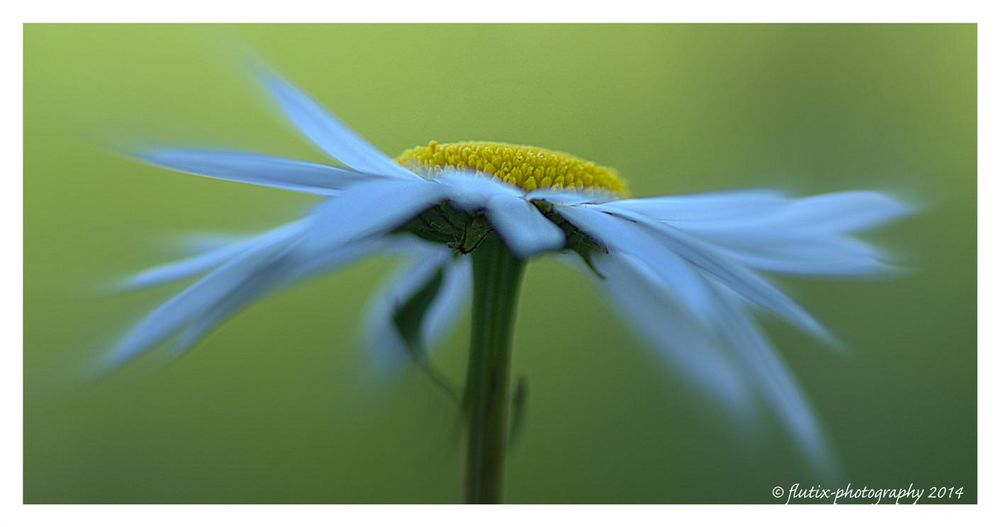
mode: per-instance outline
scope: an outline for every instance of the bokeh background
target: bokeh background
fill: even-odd
[[[234,57],[249,49],[310,92],[390,154],[430,140],[486,139],[547,146],[617,167],[638,196],[772,186],[803,194],[861,188],[896,191],[924,205],[923,214],[869,236],[906,258],[912,272],[885,282],[780,281],[844,339],[851,353],[837,354],[793,331],[769,322],[771,333],[811,399],[842,459],[843,481],[858,486],[964,486],[963,503],[976,500],[976,27],[971,25],[354,25],[27,25],[24,31],[25,346],[24,499],[28,502],[450,502],[458,500],[461,462],[457,407],[414,371],[392,382],[377,378],[357,336],[366,299],[395,262],[376,259],[268,298],[239,315],[178,362],[165,366],[153,356],[98,382],[88,377],[89,368],[126,327],[177,289],[170,287],[123,296],[102,294],[102,287],[126,273],[176,257],[178,236],[189,231],[248,232],[289,220],[313,202],[302,195],[192,177],[137,164],[115,154],[111,146],[141,142],[241,148],[312,160],[324,158],[288,127],[252,88]],[[772,486],[817,482],[772,420],[754,435],[727,424],[630,334],[584,276],[550,258],[534,262],[528,271],[516,329],[513,374],[528,378],[527,421],[509,456],[507,498],[514,502],[773,502]],[[460,380],[468,331],[467,317],[435,355],[443,370]]]

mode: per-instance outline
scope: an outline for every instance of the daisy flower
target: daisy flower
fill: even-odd
[[[630,197],[625,180],[613,169],[549,149],[493,142],[426,143],[391,158],[358,136],[309,96],[271,72],[258,73],[260,82],[294,127],[340,165],[324,164],[245,152],[171,148],[145,150],[135,155],[148,163],[187,173],[317,195],[321,200],[301,218],[256,235],[215,244],[194,257],[148,270],[128,279],[125,286],[136,289],[198,276],[198,280],[142,319],[121,340],[109,357],[118,366],[173,337],[183,351],[238,311],[267,294],[374,254],[400,254],[408,263],[373,302],[364,328],[368,344],[383,364],[409,360],[433,373],[427,352],[467,305],[471,293],[471,342],[462,402],[467,432],[465,499],[471,502],[500,501],[511,397],[508,378],[512,334],[521,275],[528,260],[553,252],[594,279],[629,325],[692,385],[738,415],[749,415],[760,402],[773,411],[803,454],[821,470],[831,468],[831,451],[803,393],[754,317],[757,312],[768,313],[826,342],[834,341],[826,328],[766,278],[764,274],[845,277],[880,275],[892,270],[881,251],[853,237],[856,232],[895,220],[910,211],[902,202],[875,191],[852,191],[796,198],[778,190],[756,189],[677,196]]]

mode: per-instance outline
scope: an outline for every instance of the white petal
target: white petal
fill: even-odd
[[[471,258],[452,259],[446,269],[443,283],[437,297],[430,307],[425,317],[422,329],[427,340],[429,350],[448,333],[470,301],[472,289],[472,273]]]
[[[172,355],[176,358],[193,348],[203,337],[215,329],[239,311],[278,287],[282,281],[281,271],[284,261],[277,260],[259,268],[238,286],[203,311],[181,329],[181,335],[176,347],[172,351]]]
[[[492,224],[508,247],[516,255],[522,258],[563,247],[565,240],[562,230],[548,220],[532,205],[525,201],[522,190],[489,177],[458,171],[450,171],[440,175],[435,181],[446,189],[448,200],[459,209],[469,212],[485,209]]]
[[[766,235],[773,240],[784,240],[849,233],[894,221],[914,212],[914,207],[887,195],[869,191],[854,191],[828,194],[788,200],[779,206],[763,210],[758,213],[736,217],[729,216],[724,213],[698,221],[679,223],[663,218],[658,214],[629,208],[694,233],[741,235],[745,233],[755,235]],[[741,205],[734,204],[738,210]]]
[[[174,354],[178,355],[190,349],[207,334],[223,323],[243,308],[282,287],[287,287],[321,273],[331,272],[378,251],[384,246],[384,240],[369,239],[347,245],[320,255],[309,252],[304,244],[297,244],[280,259],[260,269],[236,289],[186,326]]]
[[[204,273],[222,264],[245,250],[242,243],[234,243],[185,259],[157,266],[138,273],[124,280],[116,289],[123,291],[128,291],[151,287],[178,280],[184,279]]]
[[[830,194],[786,201],[777,206],[759,209],[756,213],[733,216],[729,210],[754,210],[761,202],[760,196],[750,195],[747,205],[734,202],[714,216],[697,220],[673,221],[665,217],[662,210],[643,210],[634,206],[622,206],[622,202],[608,204],[616,208],[637,212],[673,226],[699,240],[712,245],[741,263],[756,269],[781,273],[826,276],[858,276],[887,274],[896,270],[891,264],[889,256],[866,244],[847,236],[848,232],[890,221],[912,212],[910,207],[888,196],[873,192],[862,191]]]
[[[257,246],[279,242],[299,231],[304,227],[305,222],[301,220],[277,228],[259,235],[234,241],[217,247],[190,258],[158,266],[139,273],[124,281],[119,287],[123,290],[132,290],[150,287],[173,281],[184,279],[206,272],[222,264],[240,254]]]
[[[502,194],[498,194],[490,198],[487,207],[487,216],[501,238],[515,256],[525,258],[544,252],[560,249],[565,243],[565,236],[562,230],[550,221],[534,206],[521,197]]]
[[[265,240],[239,255],[195,283],[152,312],[136,325],[120,342],[109,358],[113,364],[119,365],[167,339],[185,325],[195,320],[213,308],[267,267],[282,257],[301,236],[305,229],[289,230],[285,237]]]
[[[658,234],[657,239],[671,251],[717,280],[735,292],[808,332],[828,342],[834,342],[833,338],[823,326],[785,294],[762,278],[713,248],[678,229],[635,212],[618,208],[614,202],[610,204],[587,206],[621,215],[632,220]]]
[[[469,212],[484,209],[492,198],[497,195],[519,196],[523,193],[518,189],[489,177],[468,172],[450,171],[442,174],[434,180],[446,189],[448,199],[459,209]]]
[[[705,317],[712,308],[706,283],[696,268],[684,260],[648,231],[637,224],[619,217],[607,214],[599,210],[586,207],[565,206],[557,207],[557,211],[572,224],[613,251],[633,256],[644,263],[653,273],[682,299],[688,308],[701,317]]]
[[[752,405],[752,392],[731,358],[721,352],[726,347],[703,322],[694,319],[669,285],[665,283],[643,263],[633,257],[621,253],[595,256],[594,265],[606,278],[598,281],[617,306],[623,320],[630,324],[644,339],[647,344],[673,365],[680,369],[681,377],[709,395],[735,413],[744,414]]]
[[[604,193],[596,192],[556,190],[549,188],[537,189],[528,193],[525,197],[530,200],[542,200],[556,204],[569,205],[584,203],[603,203],[615,199],[614,196]]]
[[[471,273],[467,257],[453,262],[451,250],[443,246],[429,244],[409,255],[410,262],[385,283],[374,296],[366,317],[364,334],[366,345],[376,358],[378,366],[385,372],[392,371],[405,361],[412,359],[407,347],[396,329],[393,319],[395,309],[427,284],[439,270],[443,273],[441,285],[437,295],[431,303],[421,324],[422,338],[428,351],[455,320],[471,289]]]
[[[379,235],[352,241],[331,249],[307,243],[297,244],[292,252],[286,258],[289,262],[284,271],[282,278],[282,285],[289,285],[342,267],[362,258],[375,254],[391,254],[398,243],[399,236],[385,236]]]
[[[270,93],[292,123],[309,139],[328,154],[346,165],[359,171],[377,175],[394,176],[406,179],[414,179],[419,177],[401,166],[366,141],[341,122],[307,94],[272,73],[261,73],[262,80]]]
[[[724,220],[739,221],[771,213],[786,204],[788,200],[783,192],[770,189],[751,189],[747,190],[632,199],[614,201],[614,205],[620,209],[641,213],[648,217],[672,223],[703,222],[714,222]]]
[[[890,262],[891,258],[878,249],[860,241],[845,236],[817,234],[811,238],[792,240],[775,240],[765,232],[757,235],[747,233],[727,235],[721,233],[701,234],[696,237],[714,245],[737,261],[751,268],[776,273],[813,276],[870,276],[887,275],[899,270]]]
[[[137,158],[152,164],[187,173],[219,179],[322,195],[333,195],[347,186],[370,177],[356,172],[326,165],[243,152],[221,151],[190,149],[160,149],[136,154]]]
[[[310,236],[307,243],[320,253],[325,248],[338,247],[350,241],[357,240],[374,234],[385,233],[403,224],[444,198],[445,191],[442,185],[422,179],[412,180],[387,179],[370,181],[353,186],[339,196],[329,199],[318,206],[311,216]]]
[[[765,218],[768,224],[792,229],[799,228],[811,232],[841,233],[862,230],[896,220],[913,212],[912,207],[888,195],[871,191],[851,191],[826,194],[798,199],[793,201],[781,209],[771,218]]]
[[[594,265],[606,277],[603,284],[625,320],[641,334],[652,348],[662,353],[665,359],[680,369],[684,379],[693,382],[701,389],[712,396],[738,417],[755,413],[756,394],[772,408],[791,437],[817,470],[828,475],[835,472],[835,463],[827,441],[803,393],[767,339],[734,294],[713,286],[713,314],[710,325],[691,318],[674,292],[641,262],[629,256],[611,254],[595,256]]]
[[[825,436],[803,392],[767,338],[747,311],[733,295],[720,291],[720,307],[719,330],[740,361],[742,369],[754,379],[756,388],[773,409],[788,432],[815,467],[822,473],[829,475],[836,471],[833,455]]]

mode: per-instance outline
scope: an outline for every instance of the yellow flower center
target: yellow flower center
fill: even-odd
[[[628,195],[627,184],[613,168],[604,167],[568,154],[536,147],[490,142],[461,142],[440,144],[433,140],[426,146],[418,146],[405,151],[396,158],[399,163],[412,169],[432,175],[437,171],[449,169],[470,170],[490,175],[499,180],[529,191],[541,188],[560,189],[571,191],[589,190],[610,193],[623,197]]]

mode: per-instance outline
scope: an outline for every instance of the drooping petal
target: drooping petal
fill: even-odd
[[[695,320],[684,308],[682,299],[642,262],[628,255],[610,253],[597,255],[593,259],[594,266],[605,278],[599,281],[626,322],[642,336],[650,348],[658,352],[672,365],[678,368],[681,377],[720,403],[738,418],[745,419],[755,414],[757,401],[763,402],[772,409],[790,436],[820,474],[829,475],[835,473],[835,463],[826,438],[805,396],[738,296],[717,285],[712,285],[713,301],[712,317],[709,321]]]
[[[429,349],[446,336],[470,301],[472,288],[472,267],[470,258],[452,259],[445,270],[444,281],[436,299],[428,311],[424,321],[423,333],[427,338],[427,345]]]
[[[821,473],[830,476],[836,471],[832,452],[825,435],[804,393],[766,336],[737,296],[719,289],[720,307],[718,322],[719,331],[740,362],[740,368],[754,379],[754,384],[761,396],[775,412],[788,433],[815,468]]]
[[[179,341],[172,351],[173,356],[177,358],[191,349],[204,337],[238,312],[271,291],[278,287],[282,281],[281,270],[284,265],[283,259],[277,259],[259,267],[254,273],[248,275],[238,287],[233,288],[211,305],[206,307],[198,316],[193,318],[190,322],[177,330],[180,334]]]
[[[281,285],[289,285],[342,267],[360,259],[376,254],[387,254],[392,253],[398,244],[405,243],[402,236],[388,236],[379,234],[356,240],[331,249],[307,243],[298,244],[288,256],[289,263],[285,267],[282,277]]]
[[[190,349],[206,335],[247,306],[280,288],[288,287],[322,273],[336,270],[379,251],[384,247],[386,240],[374,238],[348,244],[333,251],[317,254],[308,251],[306,244],[297,244],[280,258],[260,268],[240,285],[194,320],[183,329],[181,339],[173,353],[178,355]]]
[[[487,203],[487,216],[501,238],[515,256],[525,258],[544,252],[559,249],[565,244],[565,236],[562,230],[548,219],[533,205],[520,196],[512,196],[504,194],[496,194]]]
[[[745,414],[752,405],[752,392],[732,358],[721,351],[726,348],[706,322],[694,318],[671,286],[663,281],[647,264],[629,255],[612,253],[605,255],[596,255],[594,265],[605,278],[597,280],[617,307],[623,319],[636,330],[650,348],[680,370],[680,376],[736,414]]]
[[[588,206],[633,220],[639,225],[658,235],[656,239],[671,251],[743,297],[775,314],[796,326],[828,342],[835,342],[831,334],[813,317],[789,297],[764,279],[707,244],[701,242],[677,228],[635,212],[616,207],[614,203]]]
[[[566,240],[561,229],[547,219],[532,205],[525,199],[521,190],[492,178],[459,171],[448,171],[438,176],[435,180],[445,191],[447,199],[456,207],[467,212],[485,210],[490,221],[508,247],[519,257],[524,258],[543,252],[561,248]]]
[[[442,266],[443,262],[439,257],[431,259],[417,259],[394,274],[372,298],[372,302],[367,309],[363,332],[365,346],[375,358],[376,365],[383,371],[396,369],[400,364],[412,358],[406,342],[396,329],[393,323],[394,309],[426,284]]]
[[[152,150],[134,154],[137,158],[152,164],[187,173],[219,179],[321,195],[333,195],[350,185],[371,177],[366,175],[336,167],[315,163],[281,158],[252,153],[242,152],[174,148]]]
[[[634,257],[645,264],[657,277],[681,298],[686,306],[700,317],[705,317],[711,308],[707,285],[695,266],[687,262],[648,231],[634,222],[615,216],[607,214],[600,210],[587,207],[565,206],[556,208],[559,214],[587,234],[613,251]]]
[[[409,255],[409,263],[384,284],[369,306],[364,326],[364,339],[367,347],[376,358],[381,369],[388,371],[396,368],[402,362],[413,358],[403,337],[397,329],[394,320],[396,310],[440,272],[443,273],[443,280],[420,325],[424,351],[429,350],[453,323],[471,288],[471,275],[468,258],[453,260],[450,250],[445,247],[428,245]]]
[[[281,108],[288,119],[311,141],[333,158],[358,171],[376,175],[393,176],[406,179],[415,179],[419,177],[398,164],[358,135],[304,92],[272,73],[265,72],[260,74],[263,83],[271,95]]]
[[[485,209],[490,200],[496,196],[501,195],[512,197],[518,197],[522,195],[521,191],[515,187],[496,180],[492,178],[461,171],[449,171],[439,175],[435,180],[445,189],[447,197],[457,208],[469,212]]]
[[[162,342],[180,329],[213,308],[265,268],[280,258],[300,239],[305,229],[288,230],[283,237],[263,241],[240,254],[204,277],[162,305],[144,318],[121,340],[109,358],[112,364],[120,365]]]
[[[353,186],[338,196],[329,199],[317,207],[310,217],[311,225],[308,243],[318,252],[327,247],[332,248],[381,232],[387,232],[401,225],[444,198],[445,188],[435,182],[422,179],[412,180],[385,179],[370,181]]]

